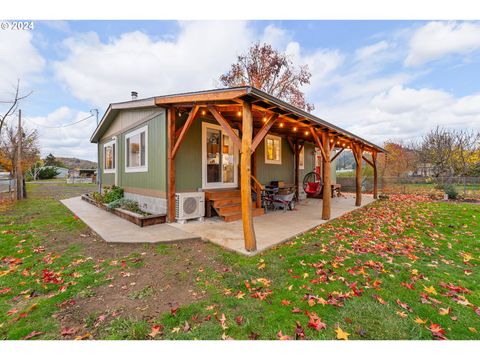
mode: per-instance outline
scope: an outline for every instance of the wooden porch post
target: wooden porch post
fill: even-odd
[[[252,107],[250,103],[245,102],[243,103],[242,120],[242,130],[240,172],[241,174],[240,184],[241,196],[241,200],[242,220],[244,233],[245,249],[248,251],[256,251],[256,239],[253,222],[251,191],[251,157],[252,151],[251,147],[252,143],[253,126]]]
[[[295,176],[294,180],[295,184],[295,194],[297,201],[299,198],[299,189],[298,191],[299,185],[299,145],[298,138],[296,138],[295,141],[294,146],[295,166]]]
[[[356,164],[356,197],[355,206],[361,206],[362,199],[361,186],[361,179],[362,161],[363,149],[361,145],[352,143],[352,149],[354,156]]]
[[[331,153],[330,142],[330,137],[328,133],[322,133],[322,144],[325,154],[323,157],[322,168],[323,166],[323,190],[322,213],[322,220],[329,220],[331,216],[331,162],[330,157]]]
[[[377,153],[376,151],[372,151],[372,155],[373,171],[374,178],[373,181],[373,197],[374,199],[378,199],[378,183],[377,164]]]
[[[175,166],[173,152],[175,144],[175,118],[176,110],[174,107],[170,107],[167,111],[167,131],[168,135],[167,140],[167,222],[174,222],[175,220],[176,207],[175,198]]]

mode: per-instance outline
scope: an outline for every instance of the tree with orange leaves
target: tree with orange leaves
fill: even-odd
[[[315,107],[306,101],[304,93],[300,90],[301,86],[305,85],[310,83],[311,74],[307,65],[295,66],[287,54],[278,51],[268,44],[261,44],[257,42],[251,46],[246,54],[238,55],[236,63],[232,64],[230,70],[226,73],[220,76],[220,82],[225,86],[231,87],[240,86],[251,86],[259,89],[271,95],[281,99],[297,107],[307,111],[312,111]]]

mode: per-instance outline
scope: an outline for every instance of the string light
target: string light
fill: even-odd
[[[332,139],[330,139],[330,143],[333,143],[334,140]]]
[[[206,115],[206,111],[204,110],[202,110],[202,115]]]
[[[337,141],[336,143],[337,145],[340,144],[340,141]]]
[[[293,130],[295,133],[297,131],[297,127],[294,127]]]
[[[265,116],[263,119],[263,122],[266,122],[267,120],[267,118]]]
[[[344,142],[342,146],[345,147],[346,144]]]
[[[283,125],[285,124],[281,123],[279,124],[280,128],[283,128],[285,126]]]
[[[305,135],[309,136],[307,135],[309,135],[309,131],[305,131]]]
[[[237,115],[240,116],[242,115],[241,111],[238,111]]]

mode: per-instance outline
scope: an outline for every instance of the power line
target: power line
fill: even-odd
[[[89,116],[77,121],[59,126],[50,126],[36,123],[29,118],[27,118],[28,121],[35,125],[39,127],[52,128],[52,129],[57,128],[62,128],[78,124],[79,123],[87,120],[93,117],[94,116],[93,114],[89,115]]]

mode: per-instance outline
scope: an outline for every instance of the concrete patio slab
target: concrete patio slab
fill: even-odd
[[[293,238],[327,222],[321,219],[322,205],[322,199],[307,199],[300,202],[296,205],[296,210],[287,212],[279,211],[271,212],[261,216],[254,218],[254,224],[257,242],[257,253],[247,252],[244,248],[243,228],[241,220],[227,223],[218,218],[213,218],[207,219],[203,222],[189,222],[185,224],[170,224],[178,229],[201,237],[225,248],[247,255],[253,255]],[[341,197],[333,198],[331,205],[331,219],[334,219],[354,210],[359,208],[355,206],[355,198],[353,194],[345,194]],[[362,194],[362,207],[374,201],[372,195]]]
[[[114,243],[167,243],[185,240],[198,239],[200,241],[201,237],[192,233],[184,231],[169,224],[160,224],[144,227],[140,227],[128,221],[99,208],[84,201],[79,197],[62,200],[61,202],[85,223],[96,233],[107,242]]]

